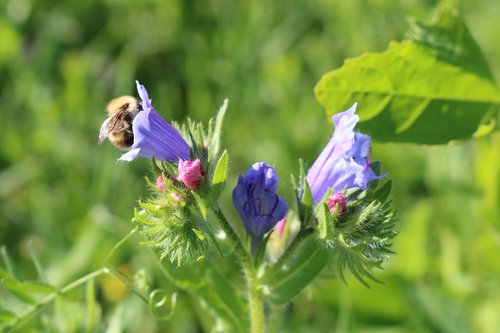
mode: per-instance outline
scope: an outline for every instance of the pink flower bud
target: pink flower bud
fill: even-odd
[[[189,189],[194,190],[198,189],[201,183],[201,181],[205,176],[205,172],[201,163],[199,159],[194,160],[196,161],[184,160],[180,159],[178,165],[178,180],[185,184]]]
[[[339,219],[342,215],[346,207],[346,201],[343,193],[341,192],[337,192],[329,197],[327,200],[327,204],[329,208],[331,213],[333,213],[336,209],[337,204],[339,207],[338,213],[338,217]]]
[[[162,175],[159,175],[156,180],[156,185],[159,191],[162,192],[166,190],[164,180]]]
[[[282,237],[283,239],[283,235],[286,225],[287,221],[286,216],[278,222],[275,226],[276,231],[281,239]]]

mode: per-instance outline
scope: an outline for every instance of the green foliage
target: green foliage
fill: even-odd
[[[0,92],[0,242],[11,250],[18,280],[26,276],[42,282],[24,245],[31,240],[46,266],[47,281],[58,287],[98,268],[118,241],[133,228],[129,221],[138,196],[147,198],[144,176],[149,167],[146,161],[117,165],[118,152],[110,145],[96,146],[96,138],[106,101],[119,95],[134,94],[134,78],[147,83],[155,107],[165,119],[183,121],[187,115],[197,120],[208,120],[226,95],[231,99],[231,111],[226,114],[223,145],[231,153],[226,188],[233,186],[237,174],[259,159],[274,163],[283,183],[279,188],[290,204],[294,196],[285,177],[295,171],[297,157],[310,164],[332,132],[317,102],[312,97],[311,88],[322,74],[341,65],[344,59],[366,52],[384,50],[390,40],[401,40],[405,29],[405,14],[424,19],[430,16],[436,1],[331,1],[325,0],[280,2],[258,1],[193,3],[182,1],[119,1],[51,2],[7,0],[1,3]],[[399,212],[398,235],[393,248],[396,253],[377,276],[385,283],[372,285],[368,290],[347,273],[348,287],[339,279],[318,279],[311,289],[295,296],[278,321],[278,332],[428,332],[470,327],[477,333],[499,332],[500,295],[498,253],[500,166],[500,136],[495,132],[492,136],[447,147],[422,147],[387,144],[374,146],[374,158],[381,159],[394,180],[393,201]],[[103,278],[96,280],[101,325],[93,331],[162,332],[208,332],[215,326],[206,309],[200,306],[196,291],[178,293],[175,316],[168,321],[156,321],[141,297],[133,295],[110,298],[117,286]],[[496,79],[499,75],[498,0],[461,1],[454,2],[460,8]],[[131,274],[145,268],[152,290],[161,287],[168,293],[180,290],[164,276],[154,255],[134,235],[120,246],[107,263]],[[53,332],[85,331],[86,305],[79,305],[83,299],[71,293],[57,308],[47,307],[26,322],[20,331]],[[17,315],[24,305],[0,286],[0,317]],[[214,267],[223,278],[240,271],[232,260],[223,260]],[[224,192],[218,200],[231,222],[236,220],[229,198]],[[477,59],[462,61],[461,66],[477,67]],[[419,297],[406,296],[416,289]],[[82,326],[74,328],[79,319]]]
[[[338,205],[336,209],[332,214],[329,208],[325,202],[320,202],[316,208],[316,214],[318,226],[317,227],[318,233],[318,237],[323,240],[329,243],[334,241],[335,231],[335,223],[336,223],[339,210]]]
[[[238,291],[217,270],[209,261],[204,261],[194,264],[189,264],[179,267],[167,262],[163,265],[162,269],[165,276],[178,287],[189,292],[191,296],[199,300],[203,301],[204,306],[219,322],[213,328],[218,332],[243,332],[248,325],[246,318],[247,310],[243,299]]]
[[[396,217],[390,206],[390,202],[386,202],[380,199],[386,196],[387,186],[382,186],[377,190],[371,185],[368,190],[358,193],[352,191],[346,195],[347,205],[346,210],[338,220],[334,217],[331,222],[335,223],[335,236],[325,240],[331,255],[331,268],[346,282],[344,271],[348,269],[363,284],[367,285],[366,278],[378,281],[372,273],[375,268],[381,269],[382,264],[392,252],[389,248],[392,244],[393,239],[396,235],[395,226]]]
[[[21,306],[17,305],[12,307],[8,310],[0,309],[0,330],[3,332],[11,332],[18,331],[36,314],[42,310],[49,304],[55,303],[51,320],[41,320],[42,326],[48,329],[56,327],[60,331],[73,331],[78,329],[83,332],[91,332],[96,330],[101,325],[98,318],[101,311],[99,304],[96,303],[95,294],[96,293],[94,281],[99,276],[108,274],[115,275],[109,269],[105,268],[92,272],[81,278],[61,288],[58,288],[46,282],[30,281],[23,281],[19,279],[6,270],[0,267],[0,286],[2,286],[10,293],[4,298],[12,304],[17,304],[14,300],[24,302]],[[86,284],[85,302],[82,301],[82,305],[78,305],[72,304],[71,299],[68,295],[76,289]],[[78,313],[72,315],[62,314],[70,308],[78,308]],[[34,265],[41,269],[41,265],[40,261],[32,259]],[[5,249],[2,254],[4,259],[9,257]],[[85,313],[86,319],[82,316],[78,317],[79,313]],[[61,316],[61,321],[56,319]],[[42,271],[44,277],[46,272]]]
[[[194,200],[166,179],[165,183],[166,187],[165,191],[155,191],[157,197],[150,199],[146,202],[139,202],[139,209],[134,212],[134,222],[140,226],[140,232],[148,239],[143,244],[158,250],[160,255],[160,259],[166,258],[171,262],[176,262],[178,266],[182,265],[187,260],[201,260],[206,254],[208,247],[208,240],[201,226],[189,206],[191,205],[188,200]]]
[[[208,140],[207,144],[210,149],[212,159],[217,159],[218,155],[219,157],[221,143],[222,127],[224,118],[227,108],[228,103],[228,99],[226,98],[223,103],[218,112],[215,118],[211,118],[209,122],[208,129]]]
[[[414,21],[409,39],[402,42],[391,42],[387,50],[381,53],[367,53],[357,58],[346,60],[342,67],[324,75],[315,88],[316,97],[325,108],[330,116],[348,108],[355,102],[360,102],[359,114],[362,122],[359,127],[360,131],[370,133],[375,140],[419,143],[428,144],[440,144],[455,140],[471,138],[481,125],[493,121],[492,117],[500,104],[500,92],[482,53],[469,32],[462,17],[449,9],[441,10],[433,25],[427,25]],[[481,135],[488,133],[488,128],[482,128]],[[493,128],[490,124],[489,131]]]
[[[215,168],[212,180],[212,197],[215,202],[221,193],[225,186],[227,176],[228,160],[228,154],[226,150],[225,150],[220,157]]]
[[[215,203],[225,185],[227,174],[228,155],[226,150],[220,155],[220,136],[222,132],[222,125],[227,106],[227,98],[215,117],[209,121],[208,130],[200,123],[189,119],[185,125],[181,126],[174,124],[185,136],[190,138],[191,158],[200,160],[206,173],[205,177],[201,181],[200,189],[191,191],[178,180],[176,166],[167,162],[157,162],[153,160],[153,170],[162,180],[165,188],[161,189],[156,185],[149,183],[152,194],[150,198],[139,202],[139,209],[135,211],[133,221],[139,224],[141,233],[148,239],[143,244],[158,250],[161,260],[165,258],[179,266],[190,260],[202,261],[209,252],[209,241],[220,253],[220,248],[215,239],[215,235],[209,222],[209,210]]]
[[[326,249],[317,240],[310,238],[306,238],[297,245],[298,248],[294,255],[286,259],[281,266],[277,269],[273,266],[270,267],[262,280],[263,287],[263,292],[269,296],[269,300],[275,304],[281,305],[289,302],[295,297],[308,285],[314,280],[327,264],[328,256]],[[298,234],[299,238],[306,237]]]
[[[311,225],[314,221],[313,200],[311,191],[309,185],[305,179],[305,168],[304,163],[301,159],[299,162],[299,173],[298,177],[299,181],[298,185],[292,176],[292,183],[295,189],[295,199],[296,205],[301,223],[302,228],[306,229],[305,228]]]

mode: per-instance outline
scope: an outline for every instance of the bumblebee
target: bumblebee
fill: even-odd
[[[121,96],[110,101],[107,106],[106,110],[108,117],[103,123],[100,129],[98,144],[101,144],[107,137],[111,143],[121,150],[128,151],[134,142],[134,137],[132,125],[133,121],[136,116],[142,109],[141,103],[138,99],[131,96]]]

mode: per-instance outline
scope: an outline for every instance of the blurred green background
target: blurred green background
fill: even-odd
[[[20,277],[29,281],[38,278],[27,249],[30,243],[39,255],[50,282],[59,286],[101,267],[114,245],[134,227],[130,222],[137,199],[147,194],[144,176],[150,171],[146,159],[127,164],[116,163],[120,153],[108,143],[97,146],[98,129],[105,118],[103,110],[108,99],[125,94],[135,95],[135,78],[147,87],[155,107],[166,119],[181,121],[188,116],[203,122],[213,116],[225,97],[230,98],[223,139],[230,155],[231,188],[238,174],[254,162],[264,160],[274,165],[281,177],[280,193],[291,200],[290,173],[296,173],[298,157],[311,164],[331,135],[332,127],[313,95],[313,87],[323,73],[339,67],[345,58],[385,49],[390,40],[404,38],[407,15],[429,20],[439,2],[430,0],[268,1],[162,1],[116,0],[58,1],[2,0],[0,8],[0,241],[14,259]],[[284,309],[286,319],[275,328],[287,332],[500,332],[500,134],[496,132],[484,139],[438,147],[374,143],[374,155],[393,179],[394,207],[399,211],[399,234],[394,245],[395,255],[377,276],[385,282],[366,288],[352,278],[347,286],[337,279],[321,279]],[[98,332],[204,332],[212,323],[203,308],[181,293],[175,318],[167,322],[155,321],[144,302],[109,277],[97,280],[100,320]],[[462,1],[452,2],[461,10],[472,33],[488,59],[496,78],[500,78],[499,2],[492,0]],[[79,332],[86,317],[83,290],[47,307],[20,331]],[[152,285],[172,288],[161,274],[153,254],[135,236],[120,247],[107,264],[131,275],[145,268]],[[24,305],[13,301],[0,289],[0,308],[20,313]],[[227,190],[225,211],[234,215]]]

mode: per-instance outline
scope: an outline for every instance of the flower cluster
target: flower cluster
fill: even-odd
[[[219,227],[238,244],[240,240],[217,206],[217,199],[226,182],[228,159],[226,150],[221,154],[219,149],[222,121],[227,103],[225,102],[216,118],[211,120],[207,130],[201,125],[190,121],[183,127],[173,126],[163,119],[155,110],[144,86],[137,82],[137,89],[143,106],[132,121],[133,143],[129,151],[120,157],[120,161],[131,161],[139,157],[151,159],[156,176],[152,189],[156,194],[146,202],[139,202],[140,209],[136,211],[135,221],[141,225],[150,245],[160,249],[161,257],[166,257],[180,265],[190,258],[201,260],[211,248],[220,250],[216,234]],[[375,172],[371,156],[370,137],[353,130],[360,118],[355,114],[357,103],[350,108],[333,116],[335,130],[331,138],[296,189],[300,223],[298,235],[293,241],[299,242],[303,235],[314,235],[334,252],[331,256],[337,263],[341,277],[347,260],[353,261],[348,266],[358,278],[370,274],[371,268],[379,265],[387,251],[389,241],[394,235],[391,227],[394,220],[383,197],[387,187],[377,187],[376,182],[385,176]],[[232,191],[232,203],[252,244],[250,252],[258,264],[270,234],[274,229],[281,238],[285,225],[295,224],[297,214],[289,214],[289,206],[283,197],[277,194],[279,178],[274,167],[262,161],[252,165],[238,180]],[[219,224],[213,224],[211,216],[216,218]],[[109,126],[109,118],[102,126]],[[301,247],[289,245],[294,250]],[[297,258],[290,263],[297,264]]]

